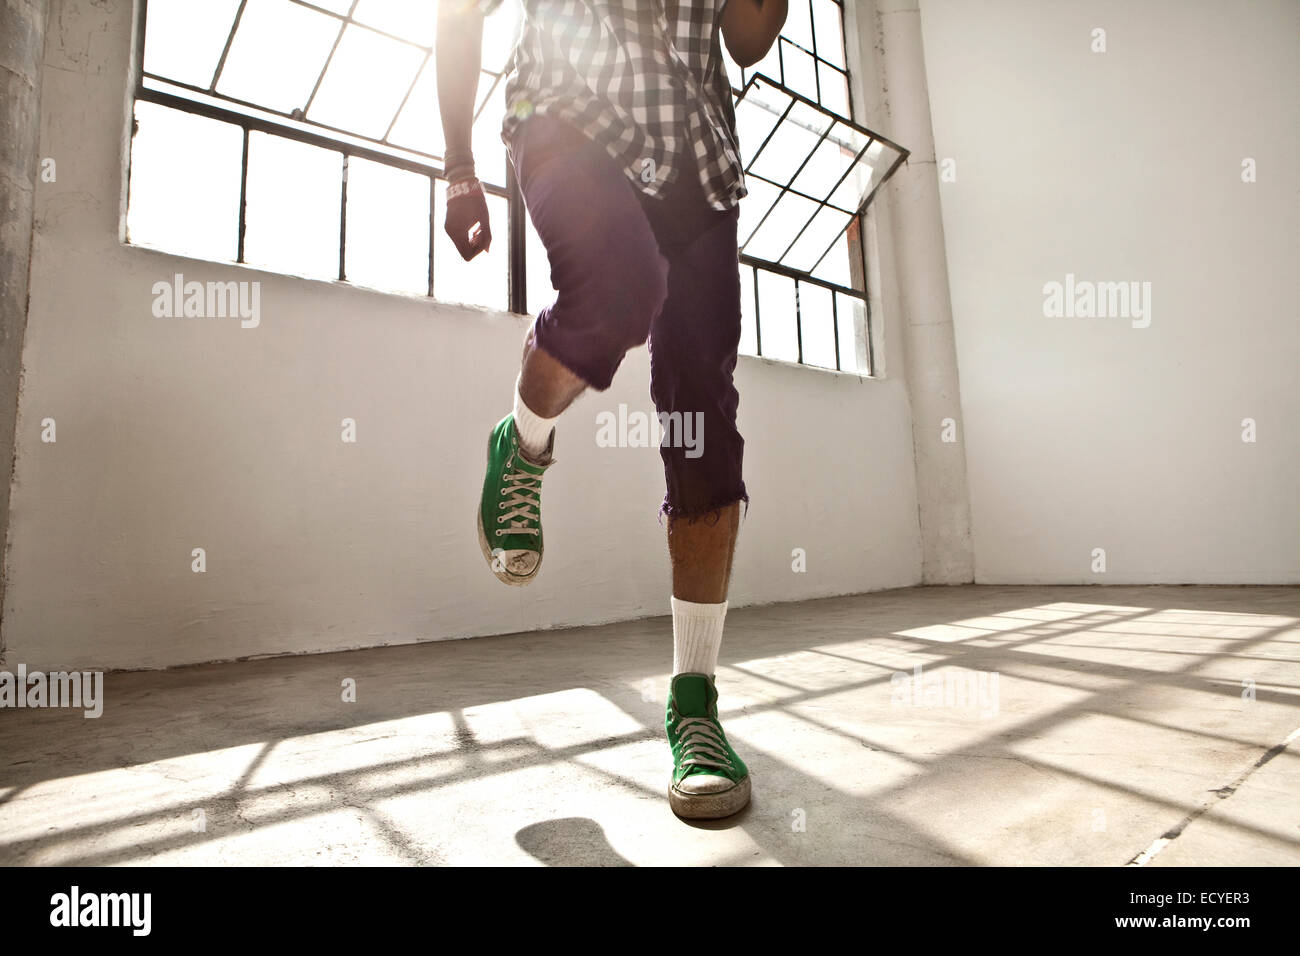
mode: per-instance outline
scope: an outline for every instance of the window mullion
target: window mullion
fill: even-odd
[[[220,79],[223,70],[235,35],[238,29],[247,4],[247,0],[241,0],[222,51],[209,88],[209,92],[215,94],[217,84]]]
[[[350,158],[348,152],[342,152],[342,169],[340,195],[340,228],[338,281],[346,281],[347,210],[349,162]]]
[[[245,263],[245,244],[247,225],[247,194],[250,130],[245,125],[242,130],[242,147],[240,193],[240,205],[238,216],[237,263]]]

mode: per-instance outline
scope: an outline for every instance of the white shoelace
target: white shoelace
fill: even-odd
[[[498,524],[511,521],[507,529],[497,529],[495,533],[497,537],[509,534],[530,534],[536,536],[541,530],[535,526],[539,521],[540,500],[538,496],[540,490],[541,476],[519,471],[505,473],[501,493],[504,501],[498,506],[502,509],[511,509],[498,518]],[[524,521],[532,522],[534,526],[530,528]]]
[[[717,724],[710,718],[691,718],[681,717],[677,727],[682,749],[681,765],[710,766],[729,770],[733,769],[722,739],[715,730]]]

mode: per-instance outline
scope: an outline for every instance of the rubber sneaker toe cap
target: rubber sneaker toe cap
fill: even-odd
[[[676,784],[676,788],[681,792],[694,795],[704,795],[724,792],[737,785],[731,779],[719,775],[709,774],[693,774],[684,778]]]
[[[529,576],[536,570],[541,556],[539,552],[526,550],[507,550],[502,553],[501,562],[504,569],[507,573],[517,576]]]

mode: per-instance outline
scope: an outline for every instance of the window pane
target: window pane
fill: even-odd
[[[281,272],[316,278],[337,278],[340,230],[340,210],[342,154],[255,131],[250,135],[247,198],[245,256],[248,263]]]
[[[821,105],[834,112],[847,118],[852,118],[845,75],[824,63],[819,63]]]
[[[871,373],[867,357],[866,313],[864,300],[841,293],[835,293],[840,347],[841,370],[867,374]]]
[[[308,113],[309,120],[372,138],[382,138],[398,111],[426,56],[414,47],[357,26],[347,26]]]
[[[435,42],[437,3],[432,0],[359,0],[352,19],[426,47],[431,47]],[[347,12],[347,3],[343,3],[343,12]]]
[[[827,207],[822,207],[795,242],[782,264],[804,271],[811,271],[817,260],[845,227],[851,216]],[[794,231],[789,234],[793,237]]]
[[[425,65],[389,137],[391,143],[435,156],[442,157],[445,147],[440,114],[436,91],[436,65],[431,57]]]
[[[866,141],[866,137],[842,123],[837,123],[827,137],[818,147],[792,184],[795,189],[820,200],[826,199],[831,191],[850,168]]]
[[[210,84],[238,8],[238,0],[212,0],[198,5],[191,0],[152,0],[149,5],[144,58],[144,71],[207,89]]]
[[[831,196],[830,201],[841,208],[857,211],[862,202],[887,171],[890,164],[896,159],[898,154],[892,149],[887,150],[883,143],[874,140],[867,149],[863,157]]]
[[[782,35],[800,46],[806,50],[811,51],[813,47],[809,0],[790,0],[786,21],[781,31]]]
[[[844,67],[844,46],[842,32],[842,13],[839,4],[831,0],[812,0],[813,14],[818,56],[827,60],[837,66]]]
[[[742,155],[747,166],[755,157],[791,100],[788,95],[777,91],[769,85],[756,83],[735,106],[737,134]]]
[[[529,220],[526,226],[526,235],[527,309],[534,317],[539,311],[553,303],[556,297],[556,291],[552,285],[549,260],[542,240]]]
[[[285,113],[304,108],[342,25],[338,19],[283,0],[248,0],[217,88],[218,93]]]
[[[752,168],[763,177],[779,183],[788,183],[804,161],[819,143],[821,133],[832,125],[833,120],[804,103],[797,103],[788,116],[778,127],[766,146],[752,163]]]
[[[783,42],[782,60],[784,68],[785,86],[815,102],[818,102],[817,78],[814,58],[810,54],[803,52],[788,42]]]
[[[777,203],[768,217],[744,248],[746,254],[773,262],[779,262],[788,245],[818,211],[818,206],[809,200],[786,192]]]
[[[145,102],[134,104],[138,128],[132,143],[129,190],[128,239],[132,243],[162,247],[177,253],[198,258],[234,261],[237,254],[242,132],[239,127]]]
[[[742,318],[742,327],[739,352],[745,354],[758,355],[757,330],[754,293],[754,268],[742,264],[739,269],[740,275]]]
[[[742,250],[746,247],[749,239],[761,220],[780,194],[778,187],[750,175],[746,180],[748,194],[741,200],[738,223],[738,237]]]
[[[794,284],[793,280],[766,270],[758,269],[758,298],[763,356],[795,362],[798,357]]]
[[[860,289],[862,284],[853,282],[853,275],[861,270],[852,268],[851,257],[851,245],[847,231],[837,237],[821,262],[813,271],[813,275],[822,280],[846,287]]]
[[[354,157],[349,162],[348,180],[346,277],[350,282],[382,290],[428,295],[428,255],[430,234],[429,177]]]
[[[804,363],[835,369],[835,339],[831,290],[802,281],[798,290]]]
[[[504,198],[488,195],[489,223],[493,235],[488,251],[481,253],[468,263],[463,260],[442,225],[446,208],[446,183],[439,180],[436,184],[438,226],[436,230],[434,295],[439,301],[482,306],[503,311],[508,308],[508,277],[507,272],[509,237],[508,207]]]

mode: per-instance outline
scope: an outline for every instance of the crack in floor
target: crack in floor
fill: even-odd
[[[1210,791],[1216,796],[1187,815],[1175,826],[1167,831],[1126,864],[1126,866],[1143,866],[1148,863],[1174,840],[1181,836],[1192,823],[1208,812],[1219,802],[1227,799],[1240,789],[1246,780],[1258,770],[1284,751],[1295,740],[1300,736],[1300,727],[1297,727],[1280,743],[1269,749],[1235,780],[1229,784]]]

